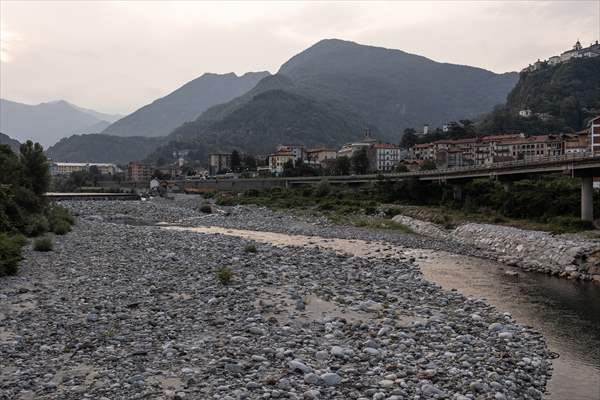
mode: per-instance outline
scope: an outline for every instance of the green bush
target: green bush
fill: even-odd
[[[563,216],[550,217],[546,222],[550,224],[554,233],[578,232],[578,231],[594,229],[593,223],[587,221],[583,221],[577,217]]]
[[[27,219],[26,224],[24,228],[24,233],[28,236],[38,236],[47,232],[50,230],[50,225],[45,215],[39,214],[31,214]]]
[[[315,189],[315,195],[318,197],[324,197],[328,195],[331,191],[331,186],[327,180],[321,180],[317,185]]]
[[[22,255],[21,251],[25,241],[24,237],[20,235],[10,236],[4,233],[0,233],[0,276],[17,274],[18,264],[22,259]]]
[[[253,244],[249,244],[244,247],[244,251],[247,253],[256,253],[257,251],[257,249],[255,245]]]
[[[52,251],[53,249],[53,242],[52,238],[48,236],[46,236],[35,239],[33,245],[33,249],[36,251],[45,252]]]
[[[260,195],[260,191],[256,189],[249,189],[244,192],[244,196],[249,197],[257,197]]]
[[[215,204],[222,206],[232,206],[236,205],[235,199],[233,197],[229,196],[225,196],[221,194],[217,195],[215,200]]]
[[[52,224],[52,232],[58,235],[63,235],[71,231],[71,224],[64,220],[59,220]]]
[[[49,230],[57,234],[62,235],[67,233],[71,231],[71,227],[75,222],[74,218],[67,209],[56,205],[52,205],[48,207],[46,214],[49,224]]]
[[[228,285],[230,283],[233,278],[233,271],[230,269],[226,267],[222,267],[217,270],[217,271],[216,275],[219,282],[224,285]]]

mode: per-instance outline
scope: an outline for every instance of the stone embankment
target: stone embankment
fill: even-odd
[[[463,224],[452,230],[448,230],[436,224],[401,215],[397,215],[392,219],[409,227],[417,233],[430,237],[451,242],[458,242],[480,248],[501,262],[526,269],[574,279],[593,280],[600,282],[600,244],[596,241],[575,238],[571,235],[554,235],[545,232],[524,230],[512,227],[487,224],[469,223]]]
[[[424,279],[418,267],[408,257],[390,258],[351,257],[322,249],[295,246],[277,247],[255,242],[256,252],[245,251],[249,241],[236,237],[165,229],[159,222],[192,226],[214,223],[243,229],[249,226],[278,227],[333,235],[336,231],[321,225],[322,221],[305,221],[250,207],[240,213],[202,215],[194,206],[177,200],[149,202],[82,202],[69,205],[79,216],[74,231],[56,239],[55,251],[43,254],[28,250],[19,275],[2,279],[0,290],[0,398],[17,399],[353,399],[397,400],[402,399],[541,399],[549,376],[548,353],[544,338],[532,328],[519,325],[508,315],[481,301],[444,289]],[[439,241],[420,236],[398,234],[395,240],[406,245],[442,246]],[[217,280],[217,272],[225,266],[234,273],[228,286]],[[348,229],[348,235],[359,235],[359,230]]]

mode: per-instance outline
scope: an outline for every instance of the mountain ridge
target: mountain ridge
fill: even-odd
[[[150,137],[167,136],[174,129],[186,122],[194,120],[208,108],[217,104],[229,101],[251,89],[259,80],[270,74],[266,70],[257,72],[248,72],[239,76],[233,72],[224,74],[206,73],[184,84],[166,95],[143,106],[132,113],[122,118],[105,128],[101,133],[119,136],[145,136]]]
[[[79,133],[86,133],[94,129],[99,129],[98,125],[103,121],[98,116],[110,117],[110,114],[105,114],[76,106],[64,100],[40,103],[36,105],[31,105],[0,98],[0,131],[22,142],[29,140],[40,143],[45,147],[52,145],[62,138]]]

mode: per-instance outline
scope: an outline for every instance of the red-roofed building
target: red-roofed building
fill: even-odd
[[[378,143],[370,146],[368,153],[370,165],[370,169],[373,171],[384,172],[389,172],[401,161],[401,148],[395,145],[387,143]]]

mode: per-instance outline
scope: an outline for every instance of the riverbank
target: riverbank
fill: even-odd
[[[598,241],[587,239],[573,235],[553,235],[546,232],[527,230],[511,227],[477,223],[465,223],[453,229],[447,229],[443,226],[402,215],[396,215],[392,220],[409,228],[419,234],[451,242],[458,242],[480,248],[487,251],[491,258],[508,265],[515,266],[527,271],[534,271],[569,279],[591,280],[600,284],[600,245]]]
[[[186,197],[172,201],[164,200],[125,203],[83,202],[68,205],[79,217],[72,234],[57,239],[54,253],[38,253],[28,250],[19,276],[3,279],[0,289],[0,352],[0,389],[11,398],[75,399],[87,395],[94,398],[279,398],[372,399],[435,398],[469,399],[479,396],[501,399],[541,399],[550,372],[545,339],[533,329],[518,325],[509,314],[502,313],[480,300],[447,291],[424,279],[409,253],[391,257],[355,257],[316,247],[256,245],[256,252],[248,250],[253,242],[238,237],[168,229],[157,222],[180,226],[219,226],[263,230],[276,229],[290,233],[379,241],[406,247],[449,249],[445,242],[414,235],[371,231],[336,226],[319,219],[303,219],[252,207],[235,209],[229,214],[202,214],[197,208],[197,198]],[[226,286],[217,279],[217,271],[225,267],[234,272],[231,282]]]

